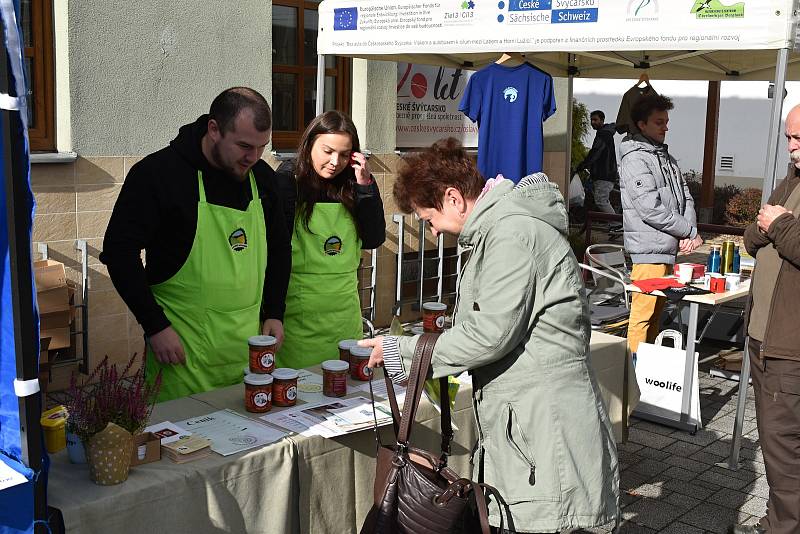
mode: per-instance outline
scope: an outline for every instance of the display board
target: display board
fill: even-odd
[[[319,7],[318,50],[322,53],[458,67],[479,67],[495,60],[503,52],[525,52],[528,59],[554,76],[567,76],[571,66],[573,74],[586,77],[627,78],[636,77],[636,69],[647,69],[653,79],[715,79],[767,80],[774,74],[775,50],[794,47],[797,18],[794,14],[794,0],[532,0],[399,0],[393,3],[382,0],[324,0]],[[800,77],[793,61],[789,69],[789,79]]]
[[[458,110],[462,95],[472,72],[468,70],[397,62],[396,142],[396,147],[403,148],[425,147],[444,137],[456,137],[465,147],[478,147],[478,126]]]
[[[383,0],[367,0],[356,2],[324,2],[320,7],[320,51],[337,54],[336,48],[344,48],[350,53],[433,53],[432,47],[444,53],[485,52],[487,48],[500,46],[511,51],[549,51],[658,50],[775,49],[785,47],[791,38],[786,12],[793,6],[790,0],[749,0],[736,2],[716,0],[401,0],[390,2]]]

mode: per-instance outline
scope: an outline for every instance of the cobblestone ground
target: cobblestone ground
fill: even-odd
[[[737,398],[738,382],[714,377],[708,373],[709,363],[700,365],[700,402],[704,425],[695,435],[637,419],[632,420],[628,441],[619,446],[621,477],[622,522],[618,532],[625,534],[667,533],[672,534],[724,534],[732,523],[754,524],[765,513],[768,490],[763,459],[759,446],[752,387],[748,388],[739,470],[733,471],[715,465],[726,460],[730,451]],[[713,346],[701,346],[701,360],[711,361],[713,355],[720,352],[731,353],[730,347],[721,348]],[[570,534],[589,533],[605,534],[611,532],[612,525],[604,528],[574,531]]]
[[[715,355],[742,353],[734,348],[703,342],[699,348],[701,362],[700,371],[700,404],[705,427],[694,435],[637,419],[632,420],[628,441],[619,447],[621,478],[622,523],[618,532],[622,534],[688,534],[725,533],[732,523],[754,524],[765,513],[768,490],[763,459],[759,446],[752,386],[748,390],[740,460],[741,466],[736,472],[715,465],[726,460],[730,451],[739,382],[709,376],[708,370]],[[704,263],[711,246],[730,238],[740,244],[741,236],[704,235],[706,242],[692,255],[679,255],[678,261]],[[591,243],[624,244],[620,234],[609,235],[603,224],[596,224],[592,234]],[[613,524],[604,528],[574,531],[570,533],[611,533]]]

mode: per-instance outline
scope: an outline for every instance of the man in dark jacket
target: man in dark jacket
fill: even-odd
[[[770,490],[766,516],[757,525],[732,527],[730,531],[736,534],[787,534],[800,532],[800,410],[800,333],[796,319],[800,306],[800,223],[794,214],[800,212],[800,105],[791,110],[786,120],[786,133],[793,169],[760,210],[757,220],[746,229],[744,243],[747,250],[757,261],[751,284],[751,301],[747,320],[748,344],[756,406],[758,431]]]
[[[609,200],[610,193],[619,181],[616,153],[614,141],[615,124],[604,124],[605,115],[601,110],[594,110],[590,116],[590,125],[597,132],[591,148],[582,162],[576,167],[575,172],[580,172],[584,170],[588,170],[592,179],[594,200],[599,211],[612,214],[616,213]],[[611,227],[612,231],[621,229],[621,225],[617,224]]]
[[[143,328],[147,342],[147,373],[149,381],[162,371],[161,401],[239,382],[246,362],[248,337],[261,333],[275,335],[279,344],[283,338],[282,322],[291,263],[291,246],[280,198],[275,190],[273,170],[260,158],[271,137],[271,112],[264,97],[250,88],[239,87],[226,90],[212,102],[210,113],[181,128],[169,146],[144,158],[131,168],[117,200],[105,236],[101,258],[114,285]],[[146,251],[146,265],[142,264],[141,251]]]

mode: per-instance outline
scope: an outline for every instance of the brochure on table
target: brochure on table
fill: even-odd
[[[372,381],[372,391],[375,396],[384,399],[388,399],[388,393],[385,380],[381,379],[376,379]],[[402,408],[405,399],[406,391],[405,387],[394,384],[394,390],[398,405]],[[355,387],[358,389],[368,394],[370,393],[370,383],[366,382]]]
[[[312,436],[317,435],[329,438],[360,431],[372,427],[376,419],[379,426],[391,423],[391,411],[386,405],[375,403],[375,413],[373,417],[373,405],[371,399],[361,396],[352,398],[328,399],[326,402],[299,406],[276,413],[267,414],[261,417],[266,422],[305,436]]]
[[[298,372],[298,396],[300,401],[311,404],[316,403],[328,402],[331,398],[323,395],[323,376],[301,368]],[[351,394],[358,391],[358,387],[347,385],[347,394]]]
[[[298,371],[298,396],[301,401],[308,404],[329,403],[332,398],[323,395],[323,376],[307,370],[302,369]],[[388,399],[388,395],[385,380],[376,378],[372,382],[372,389],[375,396],[384,399]],[[354,386],[352,385],[347,385],[347,395],[359,392],[370,393],[370,382],[365,382]],[[402,407],[405,397],[406,388],[395,384],[394,389],[398,404]]]
[[[163,422],[151,425],[145,428],[143,432],[150,432],[159,437],[161,446],[177,441],[183,437],[191,436],[191,432],[189,432],[172,422],[168,421]]]
[[[286,433],[263,424],[256,420],[241,415],[231,410],[222,410],[202,416],[188,419],[175,423],[180,427],[212,441],[211,449],[221,455],[226,456],[272,443],[281,439]]]

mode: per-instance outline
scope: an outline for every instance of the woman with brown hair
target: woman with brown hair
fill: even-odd
[[[443,232],[458,236],[459,246],[471,252],[463,268],[452,328],[439,337],[432,355],[433,377],[471,373],[478,439],[473,460],[473,479],[495,486],[504,498],[512,525],[507,532],[544,533],[597,526],[612,522],[618,515],[619,479],[616,449],[609,420],[592,370],[587,360],[590,331],[588,310],[576,261],[567,239],[567,218],[560,190],[541,173],[525,177],[517,185],[501,176],[485,181],[459,143],[453,138],[438,142],[425,151],[409,156],[394,185],[394,196],[399,207],[430,223],[434,235]],[[373,348],[369,366],[382,366],[395,382],[406,379],[418,338],[385,336],[359,342]],[[490,523],[496,527],[501,522],[497,502],[490,505]]]
[[[308,125],[301,139],[293,172],[294,178],[287,192],[287,209],[292,215],[292,270],[287,294],[284,324],[285,340],[276,357],[278,366],[296,368],[312,366],[325,360],[338,358],[338,341],[342,339],[361,339],[363,333],[357,275],[362,249],[378,248],[385,239],[385,226],[382,201],[375,181],[369,171],[366,157],[361,153],[357,131],[351,119],[340,111],[329,111],[317,117]]]

